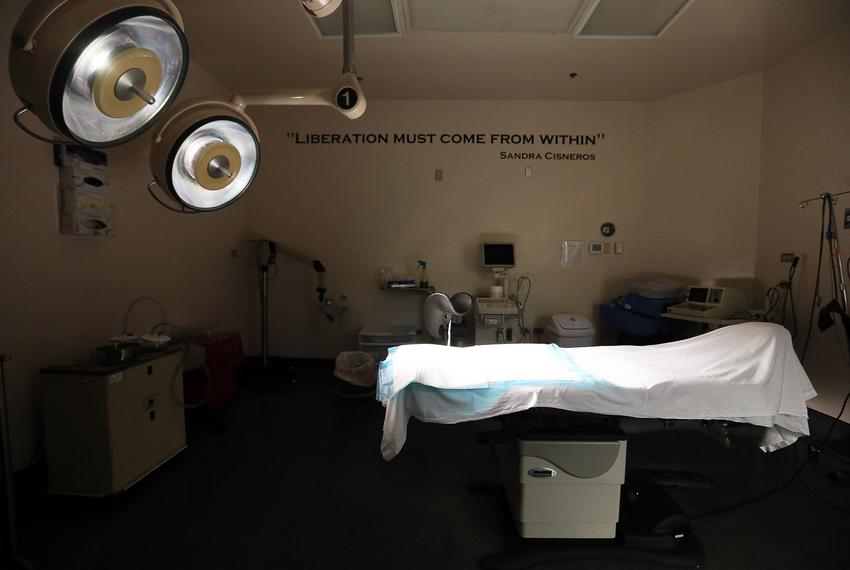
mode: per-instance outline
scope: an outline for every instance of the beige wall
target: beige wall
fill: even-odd
[[[413,274],[416,259],[428,259],[431,284],[443,291],[485,292],[492,279],[479,268],[478,249],[482,234],[500,232],[516,235],[518,266],[510,276],[530,275],[534,287],[528,307],[528,324],[540,324],[553,312],[577,312],[596,318],[598,304],[623,291],[624,279],[645,271],[684,275],[690,279],[753,278],[761,122],[761,76],[757,74],[651,103],[455,102],[372,101],[364,118],[352,123],[324,109],[251,109],[263,139],[264,164],[247,201],[252,231],[322,260],[328,268],[331,295],[347,294],[351,308],[343,324],[327,324],[313,304],[310,269],[285,262],[272,286],[271,354],[328,357],[355,346],[357,329],[366,324],[419,324],[422,297],[377,290],[376,270],[380,265]],[[605,133],[605,140],[591,151],[599,156],[592,162],[499,160],[499,151],[568,150],[563,148],[489,145],[296,145],[284,135],[293,131],[304,133],[396,133],[405,132],[468,133]],[[580,268],[561,268],[559,260],[562,239],[600,240],[599,226],[608,220],[618,225],[615,240],[625,243],[625,255],[585,256]],[[524,165],[534,164],[534,177],[524,178]],[[444,169],[444,181],[433,180],[436,168]]]
[[[40,432],[38,367],[81,356],[121,330],[122,315],[132,299],[143,294],[156,297],[167,307],[169,320],[180,325],[217,325],[245,330],[252,300],[246,290],[252,279],[247,256],[231,259],[230,250],[241,246],[247,211],[243,204],[208,216],[183,216],[163,210],[148,196],[145,186],[150,177],[147,162],[148,135],[109,152],[109,174],[115,202],[118,237],[110,239],[58,235],[56,193],[59,173],[53,164],[51,146],[30,139],[11,122],[11,114],[21,105],[12,93],[5,64],[0,73],[0,168],[6,180],[0,212],[0,351],[14,356],[7,366],[9,406],[16,468],[27,466]],[[182,96],[227,95],[223,87],[201,68],[192,65]],[[8,38],[13,23],[26,1],[3,2],[0,12],[0,37]],[[130,321],[137,330],[153,325],[157,312],[143,303]]]
[[[850,163],[847,158],[850,147],[850,26],[845,25],[767,70],[765,76],[764,120],[759,220],[757,274],[764,288],[786,278],[788,266],[779,262],[780,252],[794,252],[802,256],[795,297],[801,331],[797,339],[798,352],[803,347],[816,274],[820,220],[820,203],[803,210],[796,207],[799,201],[825,192],[836,193],[850,190]],[[850,386],[850,369],[843,332],[832,330],[821,334],[815,327],[805,365],[819,394],[810,404],[813,409],[835,416]],[[824,263],[821,292],[824,303],[832,299],[828,263]],[[838,223],[842,223],[844,209],[850,207],[850,200],[843,196],[837,206]],[[850,253],[850,232],[840,229],[839,238],[844,242],[845,254]]]
[[[0,316],[0,350],[15,356],[7,368],[16,467],[27,465],[40,431],[38,367],[81,355],[118,331],[127,302],[140,295],[154,295],[168,307],[170,320],[183,325],[216,325],[241,329],[250,350],[257,352],[257,299],[248,238],[264,236],[326,263],[331,296],[347,295],[350,308],[341,321],[328,323],[315,305],[311,268],[282,257],[272,288],[271,353],[278,356],[329,357],[356,344],[356,331],[365,324],[420,324],[421,296],[377,290],[378,266],[413,274],[416,259],[428,259],[431,283],[443,291],[485,292],[492,279],[478,267],[478,246],[484,234],[501,233],[515,236],[519,264],[510,276],[530,275],[534,285],[528,308],[528,325],[539,325],[553,312],[578,312],[597,318],[598,305],[623,290],[625,278],[645,272],[680,276],[685,280],[730,280],[762,289],[782,277],[786,267],[775,261],[782,250],[803,253],[798,311],[811,290],[816,211],[795,209],[797,200],[823,192],[847,190],[848,113],[850,36],[845,29],[815,43],[767,71],[648,103],[408,101],[371,101],[366,117],[353,123],[328,110],[303,108],[251,109],[263,141],[263,162],[257,181],[243,201],[217,214],[181,217],[159,208],[147,195],[147,137],[109,152],[111,179],[117,206],[116,239],[74,238],[57,234],[55,186],[58,178],[49,147],[26,138],[10,121],[0,121],[0,166],[9,178],[0,215],[0,271],[3,295]],[[286,132],[314,133],[605,133],[605,140],[591,150],[598,158],[591,162],[500,160],[499,151],[568,151],[552,147],[419,145],[353,146],[294,145]],[[821,395],[813,406],[834,415],[849,372],[833,334],[816,336],[807,366]],[[615,222],[625,255],[585,256],[580,268],[560,268],[560,242],[565,239],[600,240],[598,227],[605,221]],[[227,91],[205,71],[193,65],[182,97],[204,94],[227,96]],[[0,37],[6,37],[25,0],[13,0],[0,7]],[[10,114],[17,106],[5,70],[0,77],[0,107]],[[133,320],[137,328],[151,324],[156,314],[142,305]],[[434,181],[434,169],[443,169],[443,181]],[[523,176],[528,163],[534,166],[533,178]]]

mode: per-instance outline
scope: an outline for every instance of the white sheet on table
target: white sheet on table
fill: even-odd
[[[806,400],[817,395],[795,354],[789,333],[783,327],[768,323],[746,323],[719,329],[694,338],[655,346],[610,346],[566,349],[551,345],[534,344],[488,345],[460,348],[435,345],[406,345],[393,349],[380,367],[377,398],[386,406],[382,452],[387,461],[399,453],[405,441],[408,420],[412,416],[426,422],[451,423],[481,419],[537,407],[548,407],[599,414],[672,419],[712,419],[751,423],[768,428],[761,446],[766,451],[782,448],[809,433]]]

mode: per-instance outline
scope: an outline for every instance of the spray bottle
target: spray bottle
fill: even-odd
[[[427,261],[422,260],[418,260],[419,276],[419,288],[428,288],[429,284],[427,272]]]

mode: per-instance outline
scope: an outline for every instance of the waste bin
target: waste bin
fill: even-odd
[[[377,368],[375,359],[368,353],[360,351],[346,351],[338,354],[335,360],[335,368],[334,375],[339,378],[347,382],[357,386],[370,387],[376,383],[377,377]]]
[[[561,347],[571,348],[593,346],[595,343],[595,330],[589,319],[581,315],[569,314],[554,314],[551,318],[547,327],[545,337],[548,342],[557,344]]]

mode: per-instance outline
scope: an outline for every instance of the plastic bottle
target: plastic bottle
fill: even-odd
[[[427,261],[422,260],[418,260],[418,266],[420,270],[419,279],[419,288],[428,288],[429,286],[427,271]]]

